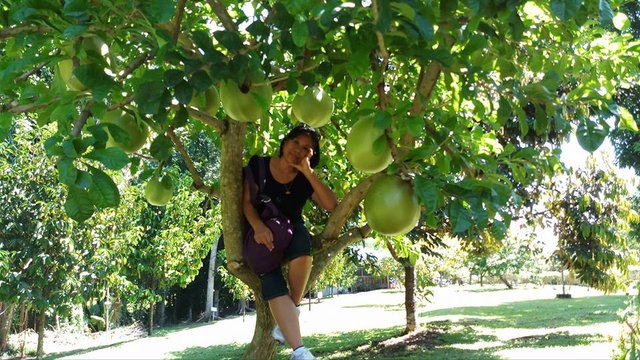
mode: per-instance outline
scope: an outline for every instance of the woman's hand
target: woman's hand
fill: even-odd
[[[270,251],[274,250],[273,235],[269,227],[262,223],[254,228],[254,238],[256,243],[265,245],[268,249]]]
[[[311,174],[313,173],[313,169],[312,169],[310,164],[310,160],[313,155],[313,151],[314,150],[310,149],[308,155],[301,160],[299,164],[295,164],[291,163],[291,164],[294,168],[302,173],[306,176]]]

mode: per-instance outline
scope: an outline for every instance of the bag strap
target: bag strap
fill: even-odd
[[[258,202],[258,195],[262,193],[264,189],[266,181],[265,175],[266,171],[265,163],[267,158],[265,157],[258,157],[258,175],[257,180],[254,176],[251,166],[247,165],[244,169],[244,176],[248,181],[250,185],[250,200],[252,204],[256,205]],[[251,186],[251,184],[256,184],[258,188],[257,191],[254,186]]]

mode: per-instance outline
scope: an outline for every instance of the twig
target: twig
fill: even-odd
[[[9,28],[0,29],[0,40],[2,40],[13,37],[24,32],[44,34],[52,30],[46,26],[42,26],[24,25],[26,26],[21,26]]]
[[[227,131],[228,125],[226,121],[218,120],[217,118],[213,117],[207,113],[191,107],[186,107],[189,115],[200,121],[206,125],[217,131],[220,135]],[[175,105],[174,108],[179,107],[178,105]]]
[[[36,73],[41,69],[48,64],[50,63],[48,62],[43,62],[35,66],[34,69],[24,73],[18,77],[16,78],[16,82],[19,82],[24,81]],[[55,49],[52,54],[54,56],[60,54],[60,49]]]
[[[2,105],[0,108],[2,112],[9,112],[15,114],[31,112],[48,106],[53,103],[60,99],[56,97],[44,103],[33,103],[21,105],[17,104],[16,102],[9,104]]]
[[[183,143],[180,139],[170,127],[167,131],[168,136],[172,141],[176,147],[176,148],[185,162],[187,168],[191,174],[193,181],[192,187],[197,190],[206,194],[211,197],[219,198],[219,195],[215,189],[204,184],[202,177],[196,168],[195,165],[186,150]]]
[[[126,105],[130,104],[133,101],[134,97],[133,95],[130,95],[128,96],[119,102],[115,104],[110,105],[108,108],[109,111],[111,111],[125,106]]]
[[[207,2],[211,7],[214,12],[219,19],[225,29],[229,31],[237,31],[237,27],[236,25],[227,11],[225,5],[221,4],[219,0],[207,0]]]
[[[89,100],[85,105],[82,110],[79,117],[74,124],[74,128],[72,130],[71,134],[74,138],[75,137],[79,136],[88,118],[91,114],[91,112],[90,108],[95,104],[95,100]]]
[[[149,59],[155,57],[155,51],[149,51],[151,52],[144,53],[139,56],[130,64],[122,71],[115,77],[115,81],[121,81],[125,79],[129,75]]]

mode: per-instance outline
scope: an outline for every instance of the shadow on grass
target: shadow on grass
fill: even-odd
[[[170,353],[173,358],[182,359],[203,359],[230,360],[241,359],[245,350],[246,344],[239,344],[229,344],[204,347],[194,347],[188,348],[182,351]]]
[[[137,339],[133,339],[117,342],[111,343],[93,347],[79,349],[61,352],[49,353],[42,357],[43,360],[49,360],[58,359],[64,357],[79,355],[90,352],[99,350],[118,346],[127,343],[134,341],[139,339],[135,338]]]
[[[525,348],[564,347],[586,345],[596,342],[606,342],[606,338],[599,334],[578,334],[570,335],[567,331],[515,338],[502,343],[496,336],[480,333],[472,326],[447,320],[425,323],[422,330],[408,335],[403,335],[403,327],[396,327],[327,334],[318,334],[305,337],[305,345],[311,349],[316,356],[334,359],[403,359],[407,360],[430,359],[459,359],[488,360],[501,359],[499,352],[506,349]],[[206,347],[194,347],[172,353],[172,358],[183,359],[238,359],[242,357],[247,344],[228,344]],[[288,360],[292,351],[286,347],[282,346],[277,349],[275,360]]]
[[[564,299],[547,299],[511,302],[495,306],[484,306],[451,308],[429,311],[420,313],[419,317],[452,316],[464,316],[463,324],[493,328],[553,328],[565,326],[584,326],[618,320],[617,311],[624,307],[625,295],[616,296],[607,295],[572,299],[568,300]]]

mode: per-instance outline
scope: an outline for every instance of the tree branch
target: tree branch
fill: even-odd
[[[35,66],[34,69],[24,73],[18,77],[17,77],[15,81],[18,82],[24,81],[36,73],[50,62],[43,62]],[[54,56],[60,54],[60,49],[55,49],[52,54]]]
[[[48,106],[53,103],[60,99],[57,97],[43,103],[36,103],[36,102],[28,104],[21,105],[17,102],[13,102],[9,104],[5,104],[0,107],[1,112],[9,112],[14,114],[25,113],[31,112]]]
[[[225,5],[221,4],[219,0],[207,0],[207,2],[211,7],[213,11],[219,19],[223,26],[226,30],[235,32],[238,30],[236,25],[227,11]]]
[[[225,120],[219,120],[205,112],[203,112],[197,109],[187,106],[186,108],[189,115],[200,121],[206,125],[217,131],[220,135],[226,132],[228,128],[228,122]],[[179,107],[177,104],[173,107]]]
[[[177,9],[172,30],[172,37],[176,42],[180,31],[181,24],[183,17],[185,8],[186,0],[179,0],[178,4],[176,6]]]
[[[95,103],[95,101],[91,100],[89,100],[85,105],[82,110],[79,117],[74,124],[74,126],[71,132],[72,137],[76,137],[80,135],[83,127],[84,127],[88,118],[91,114],[91,110],[90,109]]]
[[[204,193],[211,197],[215,198],[219,198],[219,194],[215,189],[204,184],[202,177],[196,168],[195,165],[186,150],[183,143],[180,139],[171,128],[167,130],[167,134],[174,144],[176,148],[185,162],[187,168],[191,174],[193,182],[192,186],[194,189]]]
[[[136,59],[115,77],[115,81],[122,81],[145,62],[149,59],[155,57],[155,50],[139,55]]]
[[[29,25],[24,25],[26,26],[21,26],[9,28],[0,29],[0,41],[5,39],[14,37],[22,33],[37,33],[44,34],[50,32],[51,30],[49,27],[40,25],[41,26]]]
[[[442,67],[440,63],[436,61],[432,61],[425,72],[424,68],[421,69],[417,85],[416,93],[415,93],[412,106],[409,111],[410,116],[418,116],[426,110],[426,104],[431,96],[436,83],[441,73]]]
[[[349,217],[364,198],[365,195],[371,184],[383,174],[378,173],[370,176],[362,181],[347,194],[332,212],[321,235],[313,239],[314,247],[325,247],[334,241],[336,241],[344,225]]]

